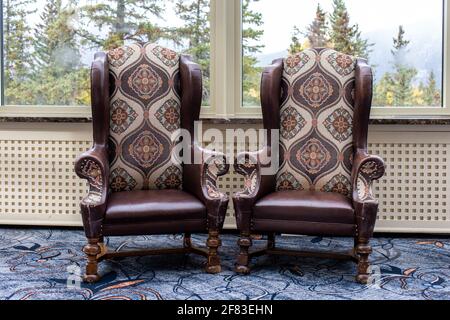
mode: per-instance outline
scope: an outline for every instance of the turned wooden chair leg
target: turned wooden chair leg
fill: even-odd
[[[218,254],[218,249],[221,245],[221,241],[219,237],[219,232],[217,231],[209,231],[209,235],[207,240],[208,254],[208,259],[206,268],[206,272],[212,274],[216,274],[221,272],[221,265],[220,258]]]
[[[268,246],[267,246],[269,250],[274,249],[275,247],[276,241],[275,243],[276,237],[277,236],[273,233],[272,233],[268,235]]]
[[[372,252],[372,248],[370,245],[368,240],[360,239],[357,243],[356,248],[356,252],[358,259],[358,273],[356,279],[358,283],[364,284],[368,284],[370,277],[370,268],[369,257]]]
[[[184,248],[187,249],[191,248],[192,246],[192,241],[191,234],[187,233],[186,233],[184,237]]]
[[[235,271],[240,274],[248,274],[250,273],[249,262],[250,264],[249,249],[252,245],[252,241],[251,238],[249,234],[242,234],[239,240],[238,239],[238,244],[240,247],[240,251],[235,268]]]
[[[100,277],[98,274],[98,263],[97,256],[101,253],[101,249],[99,245],[99,239],[88,239],[88,244],[82,249],[87,256],[86,273],[83,280],[89,283],[94,283],[99,281]]]
[[[98,243],[98,244],[100,248],[100,252],[97,257],[97,259],[101,257],[107,253],[108,251],[107,245],[106,245],[104,241],[104,237],[100,237]]]

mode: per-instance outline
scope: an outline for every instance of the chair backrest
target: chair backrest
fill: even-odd
[[[175,145],[172,139],[172,134],[181,127],[180,62],[180,56],[175,52],[155,44],[132,44],[112,50],[107,53],[110,73],[110,118],[109,147],[111,156],[110,165],[110,188],[112,192],[139,190],[172,189],[181,189],[183,173],[182,166],[172,162],[172,151]]]
[[[277,176],[277,190],[306,190],[339,193],[349,197],[352,193],[351,175],[354,151],[353,136],[354,101],[355,87],[355,73],[357,61],[354,57],[328,49],[310,49],[286,58],[283,62],[284,66],[281,83],[282,89],[282,98],[280,114],[280,142],[281,166]]]

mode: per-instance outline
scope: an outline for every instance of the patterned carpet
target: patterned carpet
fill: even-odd
[[[81,249],[85,242],[82,231],[49,229],[0,229],[0,299],[158,299],[187,299],[224,300],[233,299],[290,300],[381,299],[417,299],[450,300],[450,240],[394,239],[380,238],[373,241],[374,253],[371,259],[380,274],[374,286],[360,286],[353,281],[356,267],[352,262],[343,262],[310,258],[274,257],[262,257],[254,261],[253,273],[249,276],[237,276],[232,270],[237,251],[236,244],[237,236],[228,235],[223,237],[224,245],[221,250],[224,272],[218,275],[207,275],[201,270],[205,259],[194,256],[170,256],[129,258],[101,263],[102,281],[95,285],[77,284],[78,274],[85,261]],[[283,237],[278,240],[279,247],[329,250],[350,248],[352,239],[340,239],[301,237]],[[109,247],[123,249],[178,245],[182,244],[182,236],[159,236],[109,239]],[[194,245],[203,245],[206,236],[194,236]],[[256,247],[262,247],[264,242],[256,240]]]

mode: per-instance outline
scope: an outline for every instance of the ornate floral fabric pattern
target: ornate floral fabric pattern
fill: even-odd
[[[135,51],[130,47],[125,46],[123,47],[117,48],[108,52],[108,55],[109,63],[115,67],[120,67],[125,64],[129,57],[134,54]]]
[[[172,162],[172,152],[176,143],[171,140],[172,133],[180,128],[181,124],[180,107],[181,109],[179,86],[179,55],[174,51],[152,44],[134,44],[113,50],[108,53],[112,83],[110,122],[110,149],[115,151],[111,152],[111,172],[110,187],[113,192],[129,191],[136,190],[179,189],[182,184],[182,166]]]
[[[356,59],[329,49],[311,49],[285,59],[282,81],[283,93],[280,117],[282,164],[277,176],[277,187],[278,191],[293,190],[307,190],[340,193],[351,198],[352,191],[351,180],[352,164],[349,160],[353,152],[353,134],[352,130],[354,109],[353,102],[355,83],[355,77]]]
[[[308,55],[307,55],[302,52],[295,55],[293,55],[289,57],[285,60],[285,71],[288,75],[292,75],[295,74],[308,63],[310,59]]]
[[[281,176],[280,175],[279,179],[280,182],[278,186],[278,190],[280,191],[299,190],[304,190],[304,189],[294,176],[290,173],[286,172]]]
[[[299,89],[301,95],[304,99],[308,101],[310,105],[314,108],[319,108],[333,93],[333,88],[327,79],[320,73],[314,73],[307,79],[306,83],[302,85]]]
[[[137,94],[143,99],[147,100],[151,99],[154,94],[162,87],[163,81],[157,73],[152,70],[151,66],[144,64],[138,67],[131,76],[128,80],[128,84],[134,91]]]
[[[341,142],[347,140],[352,134],[352,116],[349,112],[342,108],[342,109],[337,110],[332,114],[325,120],[324,124],[332,136],[337,140]]]
[[[331,160],[331,156],[326,147],[317,139],[313,138],[306,143],[296,154],[296,158],[298,162],[302,165],[307,172],[311,174],[315,174],[321,171],[327,164]]]
[[[178,54],[170,49],[164,48],[160,46],[156,46],[152,51],[154,55],[160,59],[166,66],[171,67],[175,67],[178,63]]]
[[[112,104],[111,109],[111,130],[115,133],[120,134],[126,131],[129,127],[137,118],[137,114],[124,100],[118,99]]]
[[[352,194],[351,193],[352,188],[350,180],[345,176],[340,174],[336,176],[321,189],[322,192],[329,192],[338,193],[346,195]]]
[[[169,189],[178,188],[178,187],[181,183],[180,178],[182,175],[182,173],[178,167],[172,166],[167,169],[162,176],[158,178],[156,182],[156,186],[160,189]]]
[[[134,189],[136,185],[136,181],[123,169],[121,168],[117,168],[111,173],[110,180],[110,187],[113,192],[117,192],[130,191]]]
[[[282,135],[283,133],[283,138],[287,139],[291,139],[297,135],[300,130],[304,127],[306,123],[304,119],[298,111],[293,107],[288,107],[282,112],[281,117],[281,127],[283,128]]]
[[[173,99],[169,100],[157,111],[156,116],[160,122],[168,131],[173,132],[179,129],[180,117],[181,119],[180,110],[180,106],[176,100]]]

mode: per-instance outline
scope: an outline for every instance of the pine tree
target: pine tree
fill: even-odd
[[[440,90],[437,86],[435,75],[433,71],[431,71],[428,78],[426,87],[422,85],[422,88],[424,96],[424,103],[428,106],[441,106],[442,102],[442,100]]]
[[[204,85],[203,102],[205,105],[209,104],[210,70],[210,27],[209,23],[210,1],[208,0],[179,0],[176,4],[175,12],[183,21],[183,27],[177,29],[176,34],[188,43],[188,47],[186,52],[190,54],[194,59],[202,67],[203,73],[203,81]]]
[[[314,48],[323,47],[327,47],[329,41],[328,36],[328,28],[327,17],[326,12],[324,12],[319,3],[317,6],[316,15],[313,22],[307,27],[306,35],[308,39],[310,46]]]
[[[293,34],[291,39],[291,43],[288,51],[290,55],[293,55],[302,51],[307,47],[301,42],[302,33],[298,27],[296,26],[294,26]]]
[[[154,42],[161,38],[170,37],[172,31],[159,27],[151,21],[161,18],[164,8],[164,2],[157,0],[104,0],[100,3],[88,4],[81,7],[81,17],[87,21],[81,25],[92,23],[99,29],[108,29],[107,37],[102,37],[95,33],[92,33],[88,27],[80,27],[78,33],[86,42],[105,49],[111,49],[123,45],[125,41],[143,41]]]
[[[410,43],[410,41],[405,39],[405,33],[406,33],[403,26],[401,25],[400,24],[399,29],[396,38],[393,38],[393,47],[394,49],[390,52],[395,56],[400,51],[402,51],[407,48],[407,47]]]
[[[6,104],[26,104],[30,98],[27,92],[27,82],[30,77],[30,72],[32,68],[33,62],[30,57],[32,41],[31,28],[27,25],[28,15],[36,11],[32,9],[33,0],[5,0],[3,3],[3,32],[4,54],[4,67],[5,73],[4,75],[5,99]]]
[[[72,7],[63,8],[62,0],[48,0],[40,17],[41,21],[35,26],[34,43],[34,51],[33,56],[39,71],[45,70],[47,72],[50,67],[57,74],[70,72],[80,66],[80,55],[76,38],[76,32],[68,22],[76,12]]]
[[[393,92],[392,88],[393,84],[392,77],[391,73],[388,72],[383,75],[379,82],[374,84],[374,89],[373,106],[380,106],[384,107],[393,105]]]
[[[263,68],[257,67],[258,60],[255,56],[255,54],[260,52],[264,45],[257,44],[264,32],[264,31],[259,28],[263,25],[262,14],[250,9],[251,2],[257,2],[260,0],[243,0],[242,3],[243,27],[242,35],[243,51],[243,100],[245,105],[259,105],[260,74]]]
[[[407,48],[410,42],[405,39],[405,31],[403,26],[399,26],[398,34],[393,40],[393,50],[391,51],[394,61],[393,60],[394,72],[391,77],[393,97],[393,106],[407,106],[413,104],[412,94],[413,92],[413,81],[417,74],[417,70],[414,68],[409,66],[405,61],[405,57],[408,50]]]
[[[293,34],[291,40],[291,44],[289,50],[288,50],[291,55],[302,51],[308,48],[314,48],[329,47],[328,31],[329,32],[328,28],[327,15],[325,11],[324,12],[319,3],[316,10],[316,15],[312,23],[307,27],[306,32],[302,32],[297,26],[294,26]],[[306,40],[303,42],[300,40],[306,35]]]
[[[32,39],[31,32],[31,28],[26,24],[28,15],[34,12],[36,10],[28,9],[33,2],[32,0],[5,0],[3,3],[3,13],[4,19],[3,23],[4,59],[5,77],[7,81],[17,81],[25,79],[28,75],[28,71],[32,63],[30,56],[31,43]]]
[[[344,0],[333,0],[333,12],[330,17],[331,27],[330,36],[330,40],[334,49],[340,52],[360,57],[367,58],[369,57],[371,44],[369,44],[367,39],[363,39],[358,24],[351,25],[350,21],[350,17],[346,6]]]
[[[34,100],[34,104],[51,105],[68,105],[89,104],[89,98],[86,92],[89,92],[89,72],[87,67],[81,65],[81,55],[79,49],[80,45],[77,40],[77,36],[72,23],[75,14],[75,10],[73,6],[63,6],[62,0],[46,0],[46,3],[40,15],[40,21],[36,24],[33,42],[34,50],[33,54],[35,65],[33,72],[32,82],[30,84],[33,91]]]

